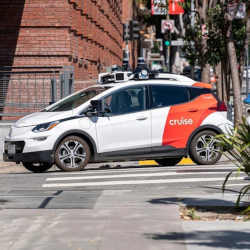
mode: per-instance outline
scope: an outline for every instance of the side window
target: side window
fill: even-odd
[[[132,87],[120,90],[104,98],[104,103],[105,107],[109,109],[111,115],[119,115],[124,114],[141,111],[145,110],[146,104],[146,96],[145,91],[146,93],[146,88],[143,86],[139,86],[135,87]]]
[[[189,98],[188,93],[186,88],[181,86],[161,85],[153,85],[151,86],[152,96],[152,108],[157,108],[175,105],[177,104],[184,103],[189,101]]]
[[[212,92],[211,91],[210,89],[203,88],[191,87],[190,89],[189,87],[190,100],[192,100],[199,96],[204,94],[208,94]]]

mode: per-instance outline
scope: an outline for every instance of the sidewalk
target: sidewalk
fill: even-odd
[[[244,250],[250,250],[250,222],[220,221],[181,221],[179,214],[179,207],[178,203],[183,196],[179,194],[169,197],[163,189],[134,190],[103,190],[93,209],[5,209],[1,210],[1,214],[2,222],[0,227],[1,233],[0,237],[1,245],[1,249],[21,250],[19,249],[54,250],[58,249],[65,250],[73,249],[100,250],[219,250],[235,249]],[[220,200],[220,205],[223,198],[221,194],[209,196],[193,195],[188,198],[189,202],[196,199],[207,201]],[[234,204],[231,202],[225,201],[227,205]],[[213,201],[210,205],[214,205]]]

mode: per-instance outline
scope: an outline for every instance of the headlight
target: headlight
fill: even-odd
[[[52,129],[60,123],[59,121],[54,121],[56,122],[51,122],[37,125],[37,126],[32,129],[33,132],[36,133],[41,132],[48,131]]]

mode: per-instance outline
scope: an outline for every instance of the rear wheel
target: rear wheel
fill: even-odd
[[[182,158],[183,157],[179,157],[175,158],[168,158],[154,160],[160,165],[163,166],[173,166],[180,162]]]
[[[22,162],[23,166],[28,170],[35,173],[42,173],[46,171],[50,168],[51,168],[53,164],[47,163],[38,163],[26,162]]]
[[[57,166],[61,169],[65,171],[79,171],[84,169],[88,162],[90,157],[90,150],[88,144],[81,138],[77,136],[68,136],[60,143],[56,150],[55,155],[55,161]]]
[[[204,130],[206,131],[202,131],[195,135],[191,142],[189,151],[190,153],[190,157],[195,163],[203,165],[208,165],[215,164],[221,157],[222,153],[222,149],[215,137],[217,134],[216,132],[209,130]]]

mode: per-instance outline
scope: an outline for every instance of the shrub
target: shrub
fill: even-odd
[[[242,122],[236,128],[231,130],[228,134],[218,135],[217,138],[224,150],[223,154],[231,161],[237,166],[237,170],[240,174],[240,172],[245,172],[248,176],[250,173],[250,124],[246,120],[243,116]],[[250,189],[250,185],[245,185],[240,191],[239,195],[236,202],[236,206],[239,206],[241,199]],[[235,172],[233,169],[226,177],[222,187],[223,193],[225,190],[226,184],[231,175]]]

